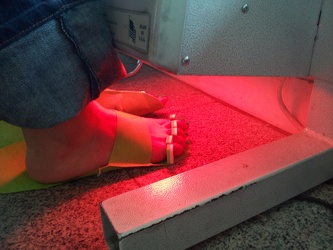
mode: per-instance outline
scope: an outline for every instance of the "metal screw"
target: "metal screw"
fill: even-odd
[[[189,56],[185,56],[182,60],[181,62],[183,66],[188,66],[190,62],[190,60]]]
[[[242,8],[241,9],[244,14],[245,14],[249,11],[249,7],[248,4],[244,4]]]

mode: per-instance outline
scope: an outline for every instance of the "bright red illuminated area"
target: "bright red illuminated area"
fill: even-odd
[[[282,129],[292,133],[296,132],[303,129],[307,119],[309,104],[313,83],[311,79],[305,79],[289,77],[235,77],[213,76],[176,76],[181,80],[227,103]]]
[[[284,137],[301,129],[291,123],[282,111],[278,100],[279,92],[279,86],[283,86],[281,93],[283,101],[289,110],[289,113],[296,114],[295,118],[302,124],[306,118],[308,101],[312,86],[310,82],[294,78],[262,77],[225,77],[203,76],[179,76],[175,77],[166,75],[149,67],[144,67],[138,75],[132,79],[127,79],[113,86],[117,89],[136,90],[143,90],[158,96],[168,96],[168,101],[164,108],[148,116],[151,117],[167,117],[171,113],[175,113],[179,117],[189,122],[188,137],[190,144],[188,151],[188,156],[182,161],[166,168],[152,170],[148,172],[144,169],[136,169],[136,180],[144,185],[191,169],[252,148]],[[294,102],[294,92],[299,99]],[[298,83],[303,87],[297,88]],[[170,188],[165,185],[165,189]]]
[[[177,119],[188,122],[186,134],[188,144],[184,158],[172,165],[129,168],[116,168],[111,171],[103,173],[98,177],[94,176],[77,180],[34,193],[29,196],[17,196],[16,201],[24,207],[32,196],[42,195],[33,219],[25,218],[33,227],[26,223],[11,229],[11,233],[6,240],[23,248],[29,248],[29,242],[34,242],[40,246],[50,246],[51,241],[55,248],[68,245],[68,234],[72,234],[70,248],[74,247],[102,249],[105,245],[100,225],[99,214],[99,204],[103,201],[111,198],[162,180],[158,184],[146,187],[144,200],[156,202],[167,197],[176,202],[175,198],[192,192],[185,184],[189,181],[183,179],[181,174],[197,168],[202,168],[201,175],[193,177],[190,181],[199,187],[202,180],[209,176],[214,176],[214,172],[205,173],[204,169],[206,165],[284,138],[299,130],[286,116],[281,109],[279,102],[280,95],[285,106],[302,126],[307,117],[308,101],[312,86],[311,82],[294,78],[223,77],[193,76],[182,77],[181,81],[149,67],[143,67],[135,77],[122,80],[111,87],[116,90],[145,91],[154,95],[167,97],[168,101],[163,108],[144,116],[153,119],[169,119],[170,114],[176,114]],[[106,136],[103,140],[95,140],[95,146],[84,152],[93,158],[105,153],[107,161],[112,150]],[[223,181],[224,185],[229,185],[228,181],[232,182],[245,169],[251,171],[253,166],[247,162],[231,165],[227,171],[222,170],[226,176],[227,181]],[[97,121],[102,123],[106,131],[111,128],[117,130],[115,126],[108,127],[109,121],[105,117]],[[88,116],[85,125],[93,125],[97,120],[92,116]],[[132,126],[129,122],[124,129],[130,128],[139,130],[137,126]],[[72,221],[70,226],[63,228],[64,221]],[[99,149],[100,144],[107,145],[105,151]],[[79,135],[83,131],[76,126],[75,132]],[[88,232],[84,231],[87,226],[94,229]],[[168,178],[178,174],[178,178],[172,180]],[[160,134],[159,130],[152,129],[152,133]],[[73,164],[70,169],[75,170],[78,166]],[[161,146],[166,147],[164,139]],[[198,193],[203,189],[192,191]],[[21,232],[29,230],[29,234]],[[172,204],[166,199],[166,204]],[[156,214],[164,213],[160,210]],[[178,202],[172,205],[179,206]],[[44,235],[50,235],[51,239]],[[164,148],[161,152],[165,153]]]

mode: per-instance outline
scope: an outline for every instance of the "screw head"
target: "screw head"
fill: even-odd
[[[244,14],[248,12],[249,10],[249,8],[248,4],[244,4],[241,9]]]
[[[189,56],[185,56],[182,60],[181,62],[183,66],[188,66],[190,62],[190,60]]]

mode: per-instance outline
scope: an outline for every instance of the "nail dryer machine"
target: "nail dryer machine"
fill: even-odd
[[[282,1],[264,0],[251,1],[237,0],[126,0],[104,0],[106,16],[112,30],[116,48],[122,52],[183,81],[213,96],[290,133],[284,138],[208,164],[109,199],[101,203],[101,210],[105,240],[110,248],[131,249],[184,249],[210,237],[273,207],[333,177],[333,14],[333,2],[329,0],[286,0]]]

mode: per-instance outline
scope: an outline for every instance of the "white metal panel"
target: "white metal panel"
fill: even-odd
[[[333,177],[333,145],[315,136],[315,134],[305,131],[285,138],[244,152],[149,185],[109,199],[101,203],[101,210],[106,243],[112,249],[184,249],[233,226],[291,198]]]
[[[144,61],[156,67],[162,68],[171,72],[177,72],[179,67],[180,55],[185,14],[187,1],[167,0],[147,0],[143,1],[131,0],[124,1],[110,0],[103,0],[106,16],[109,20],[113,20],[112,11],[114,9],[125,11],[129,13],[137,13],[150,14],[149,39],[148,53],[138,50],[133,46],[128,46],[115,40],[115,47],[124,53]],[[125,33],[128,33],[129,27],[120,32]],[[119,32],[119,30],[113,30],[113,32]],[[141,23],[137,23],[138,26]]]
[[[189,56],[191,63],[186,67],[181,67],[178,74],[231,75],[307,76],[310,68],[312,54],[317,27],[317,21],[319,16],[321,1],[305,0],[288,0],[278,1],[270,0],[246,1],[242,0],[208,1],[193,0],[188,2],[181,56]],[[247,3],[247,12],[243,13],[242,8]]]
[[[311,71],[311,73],[315,78],[323,80],[327,82],[333,83],[333,32],[333,1],[329,0],[324,0],[323,2],[321,18],[320,20],[318,34],[315,46]]]
[[[126,1],[104,0],[106,6],[105,10],[107,15],[111,13],[108,9],[115,8],[130,12],[136,12],[149,14],[151,18],[148,54],[119,43],[115,43],[116,47],[126,53],[145,61],[154,66],[178,74],[208,75],[297,76],[307,76],[309,73],[315,37],[317,32],[317,23],[320,11],[321,0],[285,0],[281,1],[267,0],[259,0],[250,2],[242,0],[208,0],[204,1],[200,0],[183,1],[173,0],[160,0],[142,1],[130,0]],[[185,67],[182,62],[187,55],[190,63]],[[244,8],[246,3],[248,9]],[[242,12],[242,8],[247,10]]]
[[[316,131],[319,134],[333,141],[333,84],[329,83],[319,80],[315,80],[315,84],[312,93],[309,110],[309,113],[306,126],[312,130]],[[330,81],[333,82],[333,77]]]

